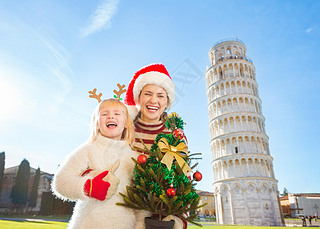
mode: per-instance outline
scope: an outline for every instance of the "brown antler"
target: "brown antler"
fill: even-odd
[[[120,99],[121,94],[122,94],[127,91],[125,90],[127,89],[122,89],[125,88],[125,85],[120,85],[118,82],[117,86],[119,87],[119,91],[113,90],[113,91],[117,96],[118,99]]]
[[[93,91],[89,91],[89,95],[90,93],[89,97],[92,98],[94,98],[98,100],[99,104],[101,101],[101,99],[102,93],[101,93],[97,95],[96,93],[97,89],[95,88],[94,87]]]

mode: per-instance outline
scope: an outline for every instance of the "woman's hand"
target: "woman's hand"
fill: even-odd
[[[173,220],[175,221],[174,226],[174,228],[172,229],[185,229],[186,227],[185,222],[184,224],[183,220],[178,217],[173,215],[170,215],[168,216],[164,218],[163,217],[163,221],[169,221]]]

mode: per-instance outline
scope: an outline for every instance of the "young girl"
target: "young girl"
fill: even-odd
[[[132,122],[125,105],[117,99],[107,99],[99,103],[92,116],[91,131],[89,140],[68,156],[58,169],[54,177],[52,187],[54,193],[60,198],[64,200],[76,200],[77,202],[68,228],[94,228],[123,229],[134,228],[135,222],[135,218],[133,210],[125,207],[117,206],[116,203],[123,201],[118,192],[126,193],[126,186],[130,184],[133,172],[134,164],[131,158],[137,158],[137,153],[131,150],[130,146],[133,142],[134,138],[134,132]]]

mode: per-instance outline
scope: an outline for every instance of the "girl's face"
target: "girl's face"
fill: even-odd
[[[99,128],[102,136],[112,139],[117,140],[121,140],[122,134],[126,125],[126,118],[125,113],[121,107],[119,106],[112,106],[109,104],[101,104],[99,115]]]
[[[158,122],[160,119],[161,114],[163,113],[166,108],[168,104],[168,99],[166,90],[159,86],[158,86],[151,84],[147,84],[142,90],[139,97],[138,104],[140,105],[141,109],[141,119],[144,121],[151,123]]]

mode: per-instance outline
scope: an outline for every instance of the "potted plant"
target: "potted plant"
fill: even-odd
[[[168,134],[162,133],[158,134],[150,150],[146,148],[138,150],[143,151],[149,155],[140,154],[137,160],[133,159],[135,163],[133,185],[127,187],[127,194],[120,193],[123,197],[125,203],[116,203],[119,205],[135,209],[148,211],[152,212],[152,218],[146,218],[146,228],[173,228],[174,221],[170,222],[162,221],[163,218],[169,215],[175,215],[182,219],[197,225],[202,226],[195,222],[196,214],[192,214],[188,216],[187,212],[196,212],[195,210],[204,206],[199,204],[200,198],[195,189],[195,181],[200,181],[202,177],[201,173],[197,171],[193,174],[193,179],[191,179],[192,170],[198,163],[192,166],[191,163],[195,158],[196,155],[200,155],[202,153],[196,153],[190,154],[187,147],[183,130],[184,122],[176,113],[172,113],[166,119],[166,127],[172,131]],[[169,224],[164,226],[155,226],[155,224]]]

